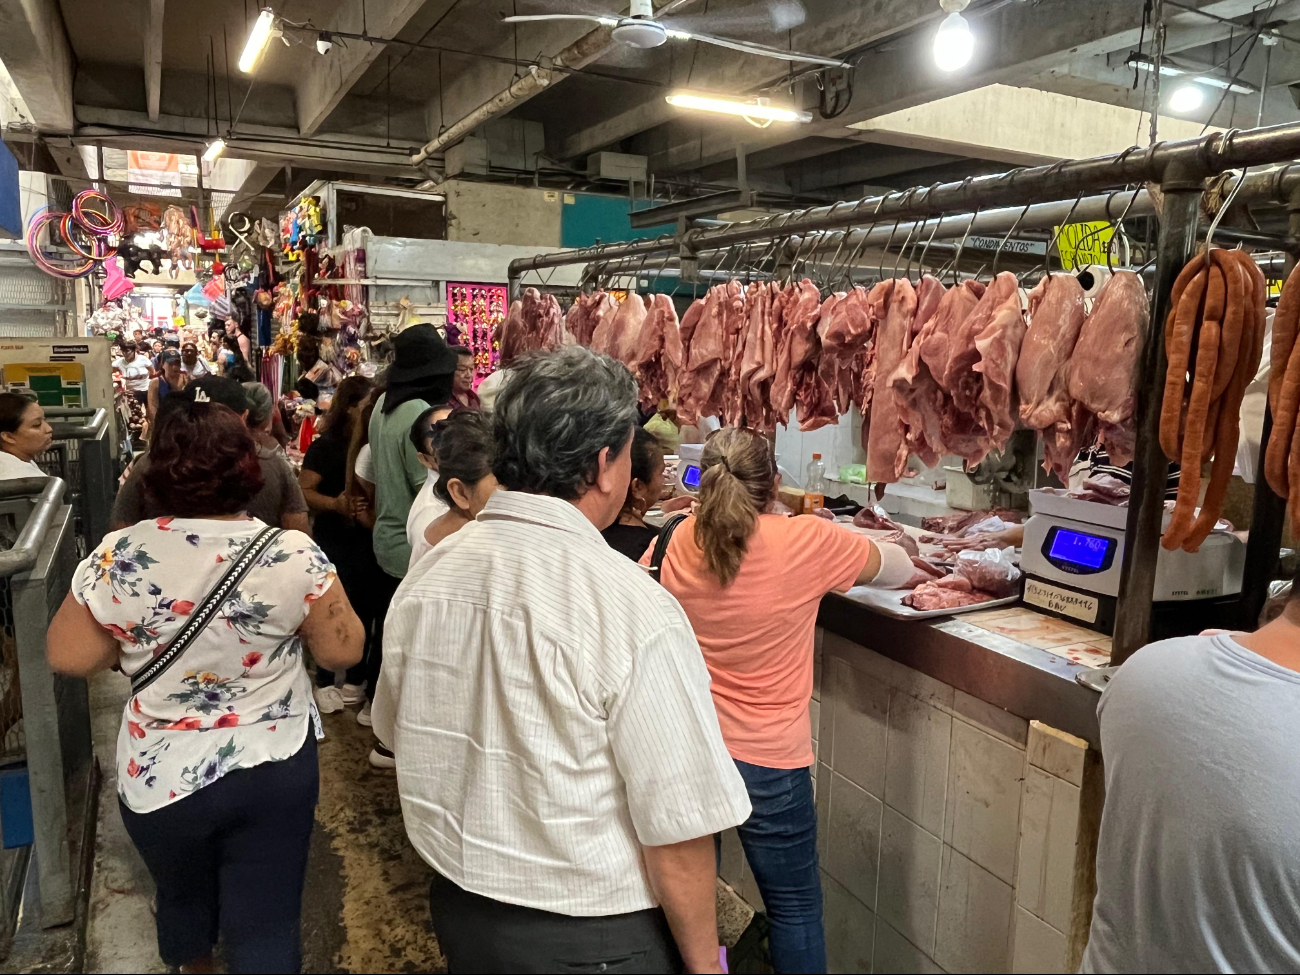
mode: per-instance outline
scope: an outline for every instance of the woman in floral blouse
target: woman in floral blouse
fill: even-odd
[[[321,733],[302,656],[305,644],[321,666],[344,669],[360,660],[364,633],[328,560],[307,535],[290,530],[276,535],[219,604],[207,625],[167,670],[128,699],[117,747],[117,775],[122,819],[158,886],[157,929],[161,959],[183,971],[211,971],[213,949],[219,935],[230,972],[297,972],[300,968],[299,911],[318,788],[316,742]],[[110,533],[76,571],[70,592],[50,627],[47,644],[51,667],[64,674],[87,675],[116,664],[133,677],[157,658],[197,612],[239,555],[266,526],[243,511],[262,483],[254,445],[240,417],[224,405],[169,397],[160,413],[144,487],[170,515]]]

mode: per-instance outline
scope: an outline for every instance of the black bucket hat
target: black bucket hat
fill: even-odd
[[[455,372],[458,357],[448,346],[435,327],[428,324],[416,324],[407,328],[392,338],[394,360],[388,372],[388,384],[408,384],[435,377],[450,375]]]

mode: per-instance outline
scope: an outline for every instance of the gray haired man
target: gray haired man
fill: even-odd
[[[441,543],[401,585],[391,605],[384,636],[385,665],[374,707],[375,731],[394,748],[407,835],[436,873],[431,892],[434,926],[452,971],[718,971],[713,833],[744,821],[751,812],[747,794],[721,739],[704,662],[688,621],[677,603],[634,564],[604,543],[599,531],[613,522],[626,496],[638,388],[625,366],[581,347],[570,347],[516,363],[494,409],[495,474],[502,487],[475,522]]]

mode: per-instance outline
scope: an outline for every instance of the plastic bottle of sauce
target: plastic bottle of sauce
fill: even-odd
[[[811,462],[806,467],[802,514],[817,514],[824,506],[826,484],[825,479],[825,467],[820,453],[813,453]]]

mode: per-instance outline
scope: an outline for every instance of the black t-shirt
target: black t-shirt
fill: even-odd
[[[649,546],[659,535],[659,529],[647,526],[624,525],[617,522],[602,531],[602,535],[611,547],[635,561],[639,561]]]
[[[347,466],[350,444],[348,439],[326,431],[310,445],[303,459],[303,469],[319,474],[321,479],[316,488],[317,492],[327,497],[337,497],[345,491],[347,478]],[[347,544],[356,527],[340,514],[332,511],[318,511],[314,513],[313,534],[315,538],[328,553],[329,547]]]

